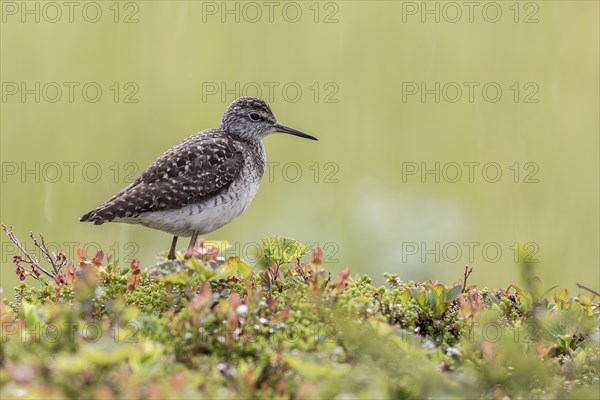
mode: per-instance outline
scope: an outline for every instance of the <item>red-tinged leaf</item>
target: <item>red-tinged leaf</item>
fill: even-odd
[[[242,302],[240,297],[237,293],[233,292],[229,297],[230,308],[235,309],[238,305],[242,304]]]
[[[92,261],[93,264],[99,267],[100,266],[102,265],[103,257],[104,259],[104,254],[102,250],[99,250],[94,257]]]
[[[87,261],[87,257],[86,253],[84,249],[80,247],[78,247],[77,250],[77,256],[80,263],[81,264],[86,263]]]
[[[344,288],[347,286],[348,280],[350,273],[350,269],[346,266],[338,275],[337,280],[335,286],[337,288]]]
[[[553,342],[552,341],[548,343],[547,344],[543,342],[538,342],[535,346],[537,352],[539,356],[543,359],[549,352],[555,348],[555,346]]]
[[[241,336],[242,341],[246,344],[250,343],[253,339],[252,338],[248,333],[244,332]]]
[[[489,359],[493,359],[494,357],[494,346],[489,342],[483,341],[480,345],[481,350],[485,357]]]
[[[56,284],[60,285],[61,283],[60,277],[57,274],[56,276],[55,274],[54,279],[56,283]]]
[[[256,383],[254,377],[254,370],[250,367],[246,367],[248,368],[243,371],[242,376],[245,382],[245,384],[249,389],[252,392],[254,392],[256,387]]]
[[[215,260],[218,258],[219,252],[219,248],[215,246],[216,247],[211,247],[207,248],[206,253],[206,254],[210,260],[211,259]]]
[[[140,269],[140,260],[138,259],[133,259],[130,264],[130,268],[132,272]]]
[[[211,303],[212,299],[212,292],[209,284],[204,284],[200,292],[194,296],[190,302],[190,306],[193,310],[198,311],[202,309],[203,307],[207,306]]]
[[[70,284],[75,280],[76,274],[76,268],[73,262],[70,262],[67,267],[66,272],[66,279],[68,284]]]
[[[261,283],[262,287],[266,289],[269,294],[271,291],[271,275],[269,269],[266,269],[261,276]]]
[[[278,298],[271,296],[267,299],[267,304],[271,309],[273,312],[275,309],[275,308],[279,302],[279,298]]]
[[[111,253],[110,252],[107,256],[107,263],[110,263],[113,257],[113,254]]]
[[[216,260],[219,254],[219,247],[212,244],[208,245],[202,241],[198,246],[192,248],[191,251],[186,251],[186,257],[190,258],[193,257],[199,258],[205,260]]]
[[[276,319],[279,321],[285,321],[289,319],[290,315],[289,307],[288,309],[286,306],[286,308],[282,310],[282,311],[275,315],[275,319]]]
[[[229,311],[228,318],[228,326],[226,334],[225,343],[226,348],[231,347],[234,339],[234,333],[238,326],[238,317],[234,307],[231,307]],[[239,301],[239,295],[238,298]]]
[[[276,386],[275,387],[276,393],[289,393],[289,385],[288,381],[284,378],[280,378],[277,382]]]
[[[130,280],[129,278],[128,285],[128,290],[133,291],[140,285],[141,279],[140,261],[137,259],[133,259],[130,265],[131,273]]]
[[[7,326],[3,324],[12,324],[16,323],[16,319],[14,310],[4,303],[0,303],[0,320],[2,323],[1,327],[4,328]],[[1,332],[4,334],[4,331]]]
[[[312,250],[311,257],[311,264],[316,264],[321,265],[323,262],[323,252],[321,248],[317,246]]]

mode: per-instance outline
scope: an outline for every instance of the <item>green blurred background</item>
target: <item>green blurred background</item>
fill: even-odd
[[[92,254],[100,247],[128,263],[134,256],[148,266],[158,252],[167,250],[172,238],[166,233],[124,224],[91,225],[78,222],[79,217],[123,188],[162,152],[197,131],[218,126],[225,107],[239,95],[263,95],[283,123],[319,137],[319,143],[282,135],[265,139],[270,170],[252,204],[242,217],[206,237],[235,243],[232,253],[252,260],[260,239],[277,233],[323,247],[327,266],[335,273],[348,265],[354,273],[367,273],[380,283],[384,271],[396,273],[403,279],[435,279],[449,282],[461,278],[466,262],[476,268],[470,282],[497,288],[519,281],[515,242],[523,246],[517,258],[530,256],[546,286],[574,288],[576,282],[599,288],[599,3],[595,1],[477,2],[471,9],[461,3],[372,1],[271,3],[177,1],[75,2],[72,9],[60,3],[3,1],[2,6],[1,53],[1,155],[2,159],[1,222],[12,225],[29,249],[28,231],[43,232],[48,240],[75,258],[74,247],[83,246]],[[11,261],[16,249],[2,234],[1,281],[6,297],[18,281]]]

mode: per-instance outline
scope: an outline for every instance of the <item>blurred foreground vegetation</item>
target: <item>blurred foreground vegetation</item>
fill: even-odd
[[[322,268],[322,251],[313,248],[307,260],[308,248],[291,239],[277,237],[264,240],[264,263],[251,267],[235,256],[225,260],[218,254],[223,243],[202,243],[186,262],[182,253],[176,262],[164,261],[143,271],[136,259],[128,267],[100,252],[90,259],[81,250],[74,264],[59,254],[49,254],[44,265],[26,254],[14,259],[22,285],[15,287],[15,298],[1,303],[2,345],[0,356],[0,394],[3,399],[12,398],[394,398],[600,398],[599,299],[593,291],[575,295],[554,287],[546,288],[524,264],[524,286],[501,289],[478,288],[468,284],[469,267],[455,285],[434,282],[404,282],[397,275],[386,274],[387,285],[375,288],[368,276],[351,277],[348,268],[335,277]],[[43,238],[36,245],[43,250]]]

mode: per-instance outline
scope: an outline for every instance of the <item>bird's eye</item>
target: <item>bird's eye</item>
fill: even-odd
[[[260,120],[260,115],[257,113],[251,113],[250,115],[249,113],[249,117],[252,121],[256,121]]]

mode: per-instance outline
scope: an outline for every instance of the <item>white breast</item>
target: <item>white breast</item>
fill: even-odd
[[[225,225],[238,216],[248,207],[258,190],[264,169],[257,169],[251,162],[247,162],[239,178],[235,179],[227,190],[212,197],[202,202],[188,205],[179,209],[145,213],[134,219],[121,220],[120,222],[137,223],[152,228],[168,232],[176,236],[191,236],[194,231],[204,234],[211,232]],[[261,161],[265,163],[263,151]]]

